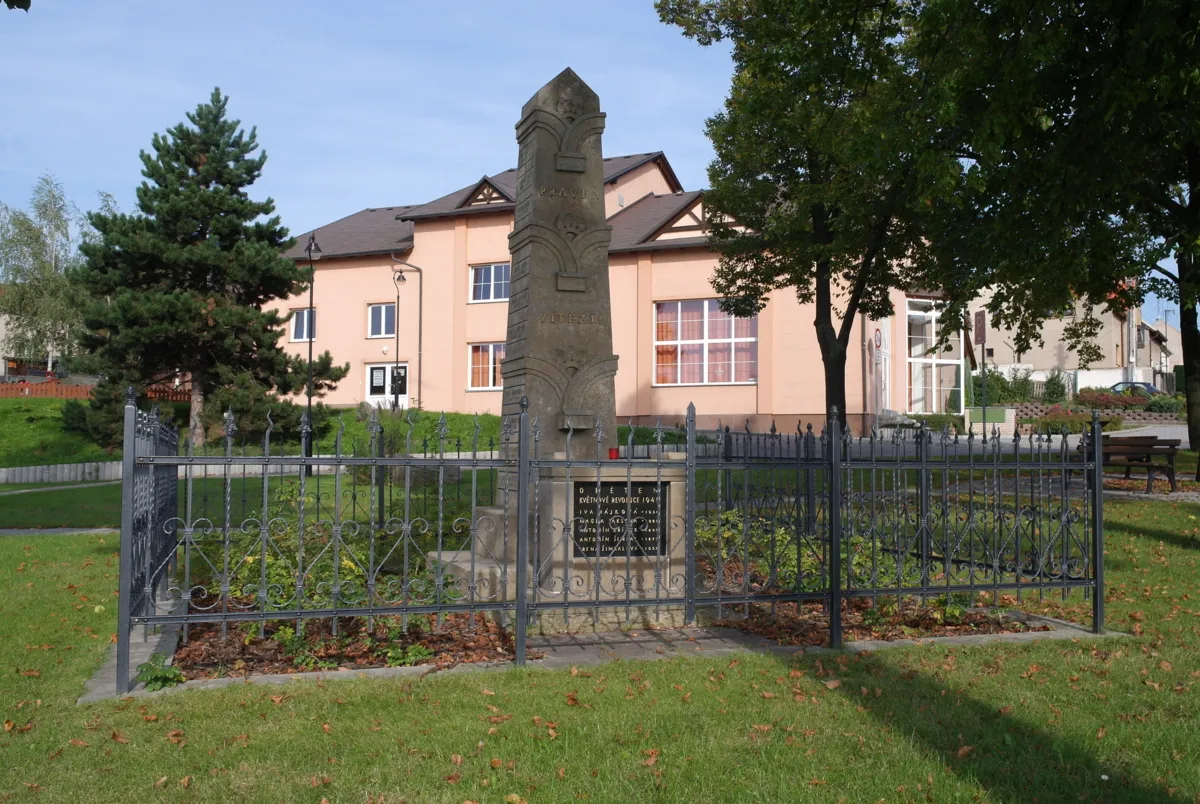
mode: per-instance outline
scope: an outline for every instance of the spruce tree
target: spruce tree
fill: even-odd
[[[254,127],[246,134],[239,121],[226,118],[228,98],[218,89],[182,123],[152,138],[152,152],[141,151],[144,180],[137,191],[138,214],[90,214],[99,239],[82,247],[86,261],[73,279],[87,291],[82,342],[105,372],[108,385],[131,385],[139,390],[181,376],[189,377],[192,391],[189,430],[194,443],[204,443],[204,400],[219,388],[248,383],[286,393],[303,389],[307,368],[303,358],[287,355],[279,345],[284,319],[262,305],[300,293],[310,279],[309,270],[280,255],[293,242],[274,211],[273,199],[253,200],[247,191],[261,175],[267,155],[259,150]],[[349,367],[335,367],[327,352],[318,362],[314,393],[321,394],[344,376]],[[106,403],[97,397],[92,408]]]

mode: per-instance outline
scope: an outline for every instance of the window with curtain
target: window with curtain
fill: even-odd
[[[655,385],[729,384],[751,384],[757,382],[757,318],[738,318],[727,315],[720,310],[718,299],[663,302],[655,303]]]
[[[505,355],[505,343],[491,343],[489,344],[471,344],[470,349],[470,365],[469,390],[494,390],[502,388],[501,363]]]
[[[494,301],[507,300],[510,294],[510,266],[507,262],[472,266],[471,270],[472,302]]]

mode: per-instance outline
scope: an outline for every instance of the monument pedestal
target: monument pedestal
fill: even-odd
[[[542,613],[535,621],[546,631],[683,625],[685,584],[686,470],[673,459],[670,465],[652,463],[631,466],[619,463],[572,467],[540,467],[535,485],[524,492],[532,495],[529,529],[528,601]],[[509,602],[516,599],[516,563],[518,526],[515,493],[510,493],[507,507],[477,508],[476,532],[471,551],[441,554],[445,571],[456,578],[471,578],[481,601]]]

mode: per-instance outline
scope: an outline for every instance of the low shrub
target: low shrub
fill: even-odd
[[[1152,397],[1136,394],[1114,393],[1108,390],[1084,388],[1076,395],[1075,403],[1082,407],[1098,409],[1108,409],[1145,410]]]
[[[961,434],[966,432],[964,415],[945,413],[943,414],[925,414],[911,415],[910,418],[922,423],[930,430],[936,432],[942,432],[948,430],[952,433],[956,432]]]
[[[1092,417],[1092,410],[1077,410],[1055,404],[1043,416],[1034,418],[1023,418],[1019,420],[1019,424],[1032,425],[1043,432],[1058,433],[1064,432],[1075,433],[1082,433],[1091,427]],[[1123,425],[1123,419],[1120,415],[1106,419],[1102,429],[1107,432],[1121,429]]]
[[[1041,401],[1045,404],[1053,405],[1065,403],[1067,394],[1067,387],[1064,375],[1060,372],[1056,370],[1049,375],[1044,383]]]
[[[1186,413],[1186,399],[1182,396],[1159,396],[1151,397],[1147,404],[1145,409],[1149,412],[1153,412],[1174,414],[1181,417]]]

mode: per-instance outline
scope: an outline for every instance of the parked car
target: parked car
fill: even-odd
[[[1120,382],[1111,386],[1110,390],[1116,393],[1131,393],[1149,396],[1165,395],[1164,393],[1151,383],[1141,382]]]

